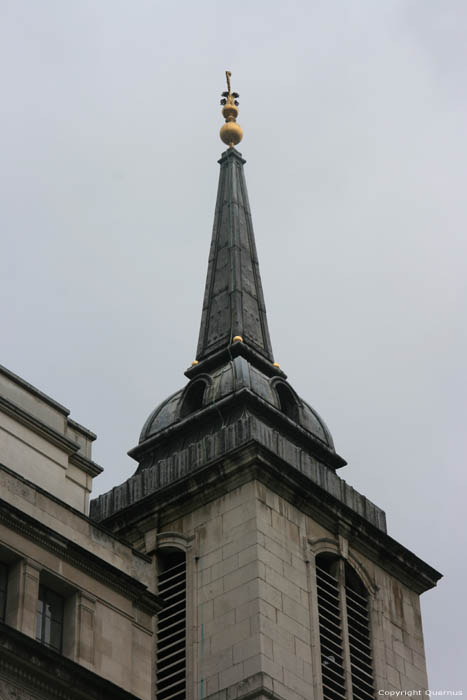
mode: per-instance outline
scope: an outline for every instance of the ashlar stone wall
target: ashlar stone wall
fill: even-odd
[[[181,534],[190,545],[188,549],[189,606],[190,700],[237,698],[253,692],[252,697],[262,698],[265,692],[286,700],[318,700],[322,697],[320,689],[320,667],[316,593],[314,582],[314,558],[319,552],[328,551],[343,557],[355,568],[369,591],[377,689],[425,689],[427,685],[420,612],[418,596],[380,567],[360,554],[344,535],[336,536],[258,481],[252,481],[174,521],[165,524],[160,530]]]

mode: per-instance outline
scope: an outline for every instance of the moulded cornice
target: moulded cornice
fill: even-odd
[[[42,546],[86,573],[91,577],[102,582],[131,600],[141,609],[151,615],[156,614],[162,607],[162,601],[158,596],[150,592],[144,584],[93,554],[71,540],[49,528],[36,519],[29,516],[2,499],[0,499],[0,521],[10,528],[20,533],[28,539],[36,542]]]
[[[3,412],[12,417],[20,423],[64,451],[68,454],[72,454],[78,451],[80,446],[60,433],[22,409],[12,402],[5,398],[0,396],[0,408]]]
[[[435,586],[442,575],[354,510],[302,474],[277,455],[252,440],[222,458],[179,479],[118,511],[103,522],[122,536],[139,526],[140,519],[156,515],[160,527],[182,517],[199,505],[207,503],[252,480],[257,480],[269,487],[337,536],[345,525],[350,546],[389,572],[417,593],[421,593]]]

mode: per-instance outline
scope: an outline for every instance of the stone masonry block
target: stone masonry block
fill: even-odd
[[[301,678],[297,676],[293,673],[289,671],[284,668],[284,684],[300,695],[308,700],[313,694],[313,689],[312,685],[308,683]]]
[[[257,525],[257,521],[255,517],[246,520],[240,521],[234,525],[228,527],[226,526],[224,530],[224,537],[233,540],[237,539],[242,538],[248,534],[248,533],[255,532]]]
[[[249,658],[262,653],[261,637],[262,636],[258,635],[254,637],[250,637],[247,641],[238,643],[233,646],[233,657],[234,663],[239,663]]]
[[[424,655],[419,654],[415,651],[412,652],[413,658],[413,662],[416,667],[421,670],[425,672],[426,672],[426,663]]]
[[[393,649],[395,653],[402,657],[411,664],[413,662],[412,651],[404,645],[404,643],[394,639],[393,644]]]
[[[243,663],[237,663],[230,667],[219,673],[219,688],[225,688],[241,681],[244,680],[244,672]]]
[[[270,604],[263,600],[260,600],[260,611],[261,615],[271,621],[276,622],[277,618],[276,608]]]
[[[261,482],[257,481],[256,484],[256,493],[258,500],[264,503],[274,510],[278,511],[280,498],[278,494],[262,484]]]
[[[214,615],[214,603],[211,599],[211,601],[207,601],[199,605],[199,616],[201,622],[209,622],[213,619]]]
[[[292,618],[278,610],[277,613],[277,622],[280,627],[290,632],[306,644],[311,644],[309,627],[308,625],[308,617],[305,618],[300,622]],[[300,623],[302,622],[307,623],[307,626]]]
[[[399,689],[401,688],[400,679],[400,675],[398,671],[394,668],[389,666],[387,668],[387,676],[389,683],[391,683],[394,687]]]
[[[201,619],[201,623],[203,624],[203,631],[204,637],[212,637],[222,632],[226,629],[234,626],[236,621],[235,616],[235,610],[230,610],[227,614],[217,617],[208,622],[204,623]]]
[[[296,524],[286,518],[273,511],[272,514],[272,527],[277,531],[281,533],[283,538],[292,546],[299,547],[300,544],[299,529]]]
[[[208,585],[212,580],[212,567],[211,567],[203,569],[199,573],[199,583],[200,587],[202,587]]]
[[[219,630],[211,636],[211,648],[213,652],[217,652],[223,649],[225,649],[237,643],[248,640],[250,636],[250,620],[247,619],[237,624],[225,626],[223,630]]]
[[[225,559],[229,558],[235,554],[239,554],[247,549],[247,548],[257,544],[264,546],[265,537],[259,530],[253,530],[243,534],[243,536],[236,539],[232,539],[223,546],[222,551],[222,558]]]
[[[256,512],[256,500],[251,499],[227,511],[222,514],[222,520],[223,532],[228,535],[231,531],[239,525],[255,518]]]
[[[246,565],[253,561],[259,560],[259,551],[260,547],[256,543],[241,551],[238,554],[238,566],[241,567]]]
[[[216,673],[206,679],[206,695],[208,696],[219,690],[219,674]]]
[[[403,640],[405,645],[412,650],[417,653],[424,657],[425,655],[424,644],[422,635],[411,635],[403,631]]]
[[[405,662],[403,658],[398,654],[394,653],[394,667],[402,674],[406,673],[405,672]]]
[[[211,567],[215,564],[221,561],[223,557],[222,546],[215,549],[206,553],[201,552],[198,562],[198,566],[200,571],[207,568]]]
[[[260,613],[260,606],[262,603],[258,597],[241,605],[235,609],[235,621],[238,623],[244,619],[248,619],[253,617]],[[274,615],[275,620],[275,610],[276,609],[272,608]]]
[[[283,603],[283,612],[290,617],[298,621],[298,622],[302,622],[305,620],[309,620],[309,612],[308,608],[304,606],[292,599],[286,595],[282,595]]]
[[[215,598],[223,593],[223,580],[224,579],[220,578],[204,586],[200,587],[198,594],[198,599],[201,604],[207,601]]]
[[[247,678],[262,671],[264,658],[262,654],[258,654],[245,660],[243,663],[245,678]]]
[[[426,672],[418,668],[412,664],[406,661],[405,664],[405,675],[418,686],[426,688],[427,684],[427,679]]]
[[[272,510],[270,506],[258,499],[256,506],[256,510],[258,519],[263,521],[267,525],[272,526]]]
[[[200,669],[200,677],[208,677],[225,670],[233,665],[233,660],[232,647],[227,648],[227,649],[201,656],[199,663]]]
[[[279,590],[262,580],[257,580],[258,589],[260,598],[264,600],[277,609],[282,610],[282,595]]]
[[[274,642],[273,647],[273,659],[275,664],[282,667],[284,671],[284,679],[286,670],[303,679],[304,673],[303,660],[299,657],[298,657],[293,653],[288,652],[285,648],[279,645]]]
[[[223,615],[230,611],[235,609],[261,595],[258,589],[258,583],[263,583],[255,578],[247,583],[223,594],[214,599],[214,615],[215,617]]]
[[[311,655],[311,647],[307,644],[303,643],[299,638],[294,637],[294,648],[295,654],[309,664],[311,664],[312,660]]]
[[[281,575],[285,575],[285,569],[290,568],[289,565],[284,563],[283,559],[277,556],[270,551],[264,547],[258,545],[257,549],[257,553],[258,559],[262,562],[267,566],[276,572]]]
[[[294,600],[298,603],[301,603],[301,589],[297,584],[281,575],[269,567],[265,567],[265,581],[276,588],[282,593],[286,594],[290,598]]]
[[[224,576],[229,573],[238,569],[239,565],[239,559],[238,554],[234,554],[228,558],[222,560],[211,567],[211,577],[213,581]]]
[[[263,532],[264,536],[264,547],[269,551],[288,565],[290,566],[292,562],[292,554],[285,544],[286,543],[275,541],[277,540]]]
[[[223,587],[225,592],[235,588],[249,581],[259,578],[264,578],[265,574],[265,567],[261,562],[253,561],[245,566],[237,569],[224,576],[223,581]]]
[[[295,653],[295,639],[294,635],[280,627],[276,622],[262,615],[259,615],[252,619],[252,629],[253,627],[253,620],[257,621],[258,629],[260,631],[275,641],[273,643],[278,645],[286,650],[290,653]]]
[[[311,662],[304,661],[303,664],[303,672],[304,680],[310,684],[312,685],[314,683],[315,679],[315,674]]]

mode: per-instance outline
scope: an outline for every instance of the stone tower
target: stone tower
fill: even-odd
[[[139,463],[133,477],[91,503],[91,516],[154,559],[154,590],[166,603],[158,619],[154,667],[154,697],[158,700],[265,700],[372,700],[380,690],[424,690],[427,684],[419,595],[434,586],[440,575],[387,534],[384,512],[347,484],[335,473],[347,463],[336,453],[331,435],[320,415],[299,396],[273,358],[241,154],[234,147],[242,137],[235,128],[234,94],[228,87],[224,110],[226,121],[221,135],[229,146],[220,159],[220,175],[196,361],[186,372],[188,384],[157,406],[144,424],[138,445],[128,453]]]

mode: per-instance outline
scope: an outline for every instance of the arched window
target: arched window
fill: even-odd
[[[283,413],[293,420],[297,422],[299,417],[298,412],[298,404],[295,396],[288,386],[282,382],[276,382],[275,387],[279,399],[280,407]]]
[[[158,592],[164,602],[164,606],[158,617],[158,626],[156,656],[156,700],[185,700],[186,696],[186,603],[187,595],[186,572],[186,555],[184,551],[172,548],[160,549],[157,556],[158,572]]]
[[[337,556],[323,553],[316,557],[316,583],[318,604],[320,645],[323,695],[324,700],[342,700],[350,696],[355,700],[374,700],[374,683],[371,645],[368,594],[362,582],[349,564]]]
[[[189,386],[184,397],[180,412],[180,417],[183,418],[192,413],[202,408],[204,393],[206,389],[206,382],[202,380],[199,380],[194,382],[191,386]]]

